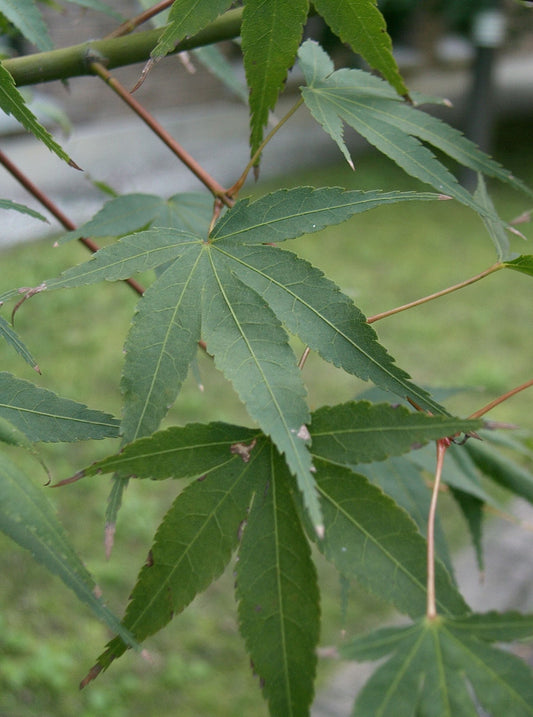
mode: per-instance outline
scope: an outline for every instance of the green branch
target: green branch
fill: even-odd
[[[95,40],[64,48],[6,60],[2,64],[12,76],[17,86],[30,85],[57,80],[65,80],[72,77],[94,74],[90,64],[96,60],[110,69],[147,61],[165,28],[159,28],[105,40]],[[174,53],[197,48],[239,36],[242,16],[242,7],[227,12],[210,25],[193,37],[185,39],[176,46]]]

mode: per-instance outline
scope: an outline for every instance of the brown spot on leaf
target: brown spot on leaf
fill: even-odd
[[[231,445],[230,450],[231,453],[240,456],[244,463],[248,463],[250,459],[250,454],[258,440],[254,439],[248,444],[239,442]]]

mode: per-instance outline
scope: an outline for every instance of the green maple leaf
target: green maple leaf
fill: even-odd
[[[376,335],[354,303],[316,269],[294,255],[263,243],[311,232],[383,203],[417,199],[434,199],[436,195],[407,193],[345,192],[337,188],[315,189],[305,187],[292,190],[283,190],[254,202],[240,202],[223,216],[208,239],[198,231],[179,229],[152,229],[127,236],[96,254],[91,260],[42,285],[41,290],[71,287],[103,280],[119,280],[148,269],[165,267],[140,301],[125,348],[126,354],[122,385],[125,400],[122,430],[126,442],[154,431],[178,393],[195,354],[197,342],[203,338],[218,367],[231,380],[248,411],[283,454],[305,498],[306,505],[317,527],[321,524],[319,503],[315,490],[306,425],[309,420],[304,387],[285,327],[299,336],[327,360],[364,379],[370,379],[382,387],[403,396],[409,395],[420,405],[438,414],[444,410],[424,391],[411,382],[378,342]],[[111,225],[101,212],[100,219],[103,227]],[[118,199],[110,205],[121,208]]]
[[[43,490],[39,488],[5,456],[0,453],[0,529],[19,545],[30,552],[33,558],[53,574],[59,577],[67,587],[73,591],[79,600],[88,606],[100,620],[104,621],[111,630],[118,633],[128,646],[138,646],[128,630],[122,626],[119,620],[103,603],[93,578],[73,548],[55,514],[54,508],[45,496]],[[20,439],[16,437],[15,443],[20,444]]]
[[[360,70],[342,69],[335,72],[330,58],[316,42],[306,41],[299,50],[298,57],[308,85],[301,88],[304,101],[315,118],[336,142],[349,163],[353,166],[348,149],[343,138],[343,121],[348,124],[411,175],[474,209],[482,216],[497,224],[502,224],[493,207],[480,196],[474,197],[459,184],[457,180],[436,157],[427,145],[432,145],[465,166],[511,184],[516,188],[530,193],[529,189],[457,131],[438,119],[409,105],[399,97],[386,82]]]
[[[255,153],[262,141],[263,129],[267,122],[269,111],[273,109],[290,67],[294,62],[309,9],[309,0],[271,0],[267,3],[262,0],[245,0],[241,33],[247,83],[250,89],[251,134],[250,139],[251,155]]]
[[[392,53],[392,43],[390,37],[386,31],[386,23],[377,6],[376,0],[345,0],[341,3],[330,0],[315,0],[314,5],[316,9],[336,35],[345,43],[349,44],[354,51],[362,56],[372,68],[379,71],[384,78],[391,84],[400,95],[407,95],[408,91],[399,72],[397,65]]]
[[[315,573],[303,531],[308,519],[301,520],[300,499],[293,477],[272,443],[257,430],[219,423],[170,428],[126,445],[120,453],[101,460],[77,474],[76,478],[113,472],[142,479],[162,480],[168,477],[194,479],[180,495],[160,525],[147,564],[141,569],[123,623],[140,642],[163,627],[221,572],[240,542],[237,576],[240,627],[255,668],[265,683],[265,692],[273,714],[304,714],[311,699],[318,625],[318,598]],[[325,537],[318,547],[346,574],[357,577],[370,590],[382,591],[398,609],[417,616],[425,609],[425,542],[406,513],[365,478],[315,455],[317,483],[325,520]],[[393,452],[407,451],[412,438],[422,441],[467,427],[463,420],[416,415],[417,423],[394,439],[392,425],[400,426],[403,413],[389,406],[377,406],[373,416],[366,402],[351,404],[351,419],[346,416],[347,405],[317,412],[317,433],[322,453],[328,453],[341,436],[340,424],[347,422],[351,430],[343,437],[350,458],[359,451],[370,460],[384,458],[376,438],[380,433],[389,434],[388,449]],[[441,563],[437,562],[436,576],[439,589],[439,606],[443,612],[461,614],[467,608]],[[100,657],[92,676],[123,654],[128,646],[117,636]],[[356,430],[369,421],[367,431]],[[367,559],[371,552],[377,563]]]
[[[39,372],[39,368],[35,360],[29,350],[21,339],[6,320],[0,317],[0,334],[13,349],[33,368]]]
[[[353,713],[354,717],[366,717],[371,714],[383,717],[432,717],[436,715],[466,715],[476,717],[481,707],[485,714],[495,717],[504,714],[513,717],[526,717],[533,714],[533,682],[530,668],[520,659],[509,653],[492,647],[489,643],[495,641],[502,642],[533,636],[533,624],[531,615],[489,613],[485,615],[471,615],[459,617],[438,617],[432,620],[422,619],[407,627],[385,628],[353,640],[339,649],[345,658],[363,661],[389,657],[388,661],[378,669],[366,684],[357,698]]]
[[[12,115],[24,128],[30,132],[61,159],[65,161],[72,166],[77,167],[69,156],[55,140],[45,127],[40,124],[35,116],[27,106],[24,98],[17,89],[10,73],[9,73],[0,62],[0,109],[7,114]]]
[[[533,277],[533,255],[521,255],[515,258],[505,261],[504,266],[508,268],[525,274]]]

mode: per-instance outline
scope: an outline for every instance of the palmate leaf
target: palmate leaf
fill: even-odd
[[[198,593],[206,589],[224,570],[238,544],[241,526],[245,520],[253,493],[264,490],[268,478],[265,440],[260,441],[244,456],[235,451],[231,454],[231,445],[227,441],[228,431],[232,438],[248,436],[246,428],[240,432],[233,427],[219,429],[218,446],[211,445],[212,459],[218,449],[221,465],[214,467],[216,460],[212,460],[212,469],[182,491],[159,526],[148,560],[141,570],[122,624],[140,641],[158,631],[187,606]],[[98,660],[94,674],[107,667],[128,648],[122,637],[115,637]],[[198,452],[197,435],[184,436],[184,444],[190,439],[188,449]],[[178,478],[190,471],[180,471],[176,462]],[[225,432],[226,441],[221,440],[220,431]]]
[[[330,0],[314,0],[314,6],[335,34],[345,43],[349,44],[354,51],[362,56],[371,67],[379,72],[396,90],[402,96],[408,95],[408,91],[401,76],[396,62],[392,53],[392,43],[390,37],[386,31],[386,23],[377,6],[376,0],[345,0],[341,3]]]
[[[341,654],[348,659],[363,661],[389,656],[388,661],[377,670],[364,687],[356,700],[353,717],[366,717],[371,714],[386,717],[431,717],[445,715],[478,716],[480,708],[493,717],[504,714],[513,717],[526,717],[533,714],[533,681],[530,668],[520,659],[509,653],[493,647],[487,642],[512,640],[519,636],[532,636],[531,617],[491,613],[487,615],[474,615],[463,617],[438,617],[433,620],[422,619],[410,626],[378,630],[349,642],[340,648]]]
[[[317,578],[308,543],[291,496],[291,477],[272,445],[269,480],[264,492],[256,492],[243,534],[236,574],[236,594],[239,606],[239,626],[252,662],[254,671],[259,676],[271,716],[304,717],[309,714],[316,668],[316,647],[318,642],[320,613]]]
[[[0,109],[7,114],[12,115],[26,129],[42,142],[61,159],[65,161],[73,167],[77,166],[59,144],[55,141],[50,133],[40,124],[35,116],[27,106],[23,97],[16,88],[15,84],[12,77],[0,62]]]
[[[438,119],[410,106],[395,95],[387,83],[362,71],[343,69],[335,72],[330,58],[316,42],[306,41],[299,50],[298,57],[306,78],[307,86],[301,89],[306,104],[315,118],[334,139],[350,164],[350,155],[343,138],[343,122],[346,122],[411,175],[474,209],[482,216],[501,223],[494,211],[461,187],[455,178],[422,142],[432,145],[465,166],[509,183],[518,189],[529,192],[530,190],[458,132]]]
[[[130,647],[137,647],[137,643],[128,631],[105,605],[98,595],[98,589],[93,579],[72,547],[55,515],[54,510],[41,489],[37,488],[27,476],[8,460],[6,456],[0,454],[0,529],[20,546],[30,551],[35,560],[61,579],[66,586],[73,591],[80,600],[89,607],[98,618],[107,624],[110,629],[120,635],[121,639]]]
[[[244,7],[241,32],[244,66],[248,85],[250,89],[251,134],[250,139],[251,156],[258,149],[263,137],[263,129],[267,122],[269,111],[273,109],[290,67],[294,62],[309,9],[309,0],[246,0]]]
[[[523,498],[533,504],[533,474],[525,467],[515,462],[502,452],[498,451],[487,445],[476,442],[466,446],[468,453],[481,472],[489,478],[518,496]]]
[[[194,355],[196,342],[203,337],[218,366],[233,383],[249,413],[285,456],[291,470],[296,476],[315,525],[321,525],[307,441],[308,414],[301,375],[282,323],[329,360],[363,379],[369,379],[403,397],[409,395],[420,405],[440,414],[446,413],[426,392],[414,385],[379,344],[375,334],[355,305],[317,270],[290,253],[258,243],[262,227],[265,240],[294,237],[298,233],[344,220],[347,216],[388,202],[414,199],[414,195],[344,192],[336,188],[316,190],[302,188],[278,192],[253,203],[238,204],[221,219],[209,241],[204,235],[177,229],[152,229],[128,236],[96,253],[91,260],[38,287],[41,291],[125,278],[136,272],[166,266],[140,301],[126,345],[126,361],[122,383],[125,395],[123,434],[126,441],[154,431],[178,392]],[[302,216],[304,225],[298,232],[295,221]],[[269,199],[273,210],[266,209]]]
[[[31,383],[5,372],[0,372],[0,416],[8,421],[27,436],[30,441],[56,442],[69,442],[81,440],[97,440],[118,435],[119,422],[110,415],[100,411],[89,409],[84,405],[68,399],[59,397],[51,391],[38,387]]]

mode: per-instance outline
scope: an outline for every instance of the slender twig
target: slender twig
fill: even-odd
[[[450,440],[445,438],[437,441],[437,457],[435,477],[428,516],[427,539],[427,602],[426,615],[429,620],[433,619],[437,616],[436,603],[435,578],[435,525],[436,511],[445,453],[450,444]]]
[[[134,31],[135,29],[166,9],[173,4],[174,0],[161,0],[159,3],[141,13],[135,17],[128,20],[123,23],[113,31],[107,35],[104,39],[108,40],[126,35]]]
[[[468,279],[440,291],[406,304],[375,315],[371,317],[367,318],[367,323],[370,324],[382,319],[423,304],[446,295],[470,285],[503,268],[504,264],[498,262],[486,270]]]
[[[308,357],[310,353],[310,348],[311,347],[307,346],[302,354],[302,355],[298,363],[298,367],[301,371],[302,370]]]
[[[227,195],[231,197],[235,197],[242,187],[250,171],[256,164],[266,146],[283,125],[290,119],[304,102],[303,97],[301,97],[279,121],[268,134],[264,139],[246,166],[241,176],[230,189],[227,190]]]
[[[225,189],[212,177],[202,167],[159,123],[128,91],[117,79],[112,76],[100,62],[91,62],[92,71],[99,76],[150,128],[165,144],[211,192],[215,197],[220,198],[222,202],[228,206],[232,206],[234,202],[227,194]]]
[[[11,175],[43,206],[54,216],[65,229],[69,230],[75,230],[76,226],[42,190],[40,190],[0,149],[0,162]],[[91,239],[86,237],[80,237],[78,240],[92,252],[98,251],[100,247]],[[140,295],[144,294],[144,289],[138,282],[131,278],[124,280],[134,291]]]
[[[469,416],[470,419],[477,419],[484,415],[493,408],[505,401],[511,397],[532,386],[533,386],[533,379],[532,379],[514,388],[490,402],[485,406],[477,411],[476,411]]]

